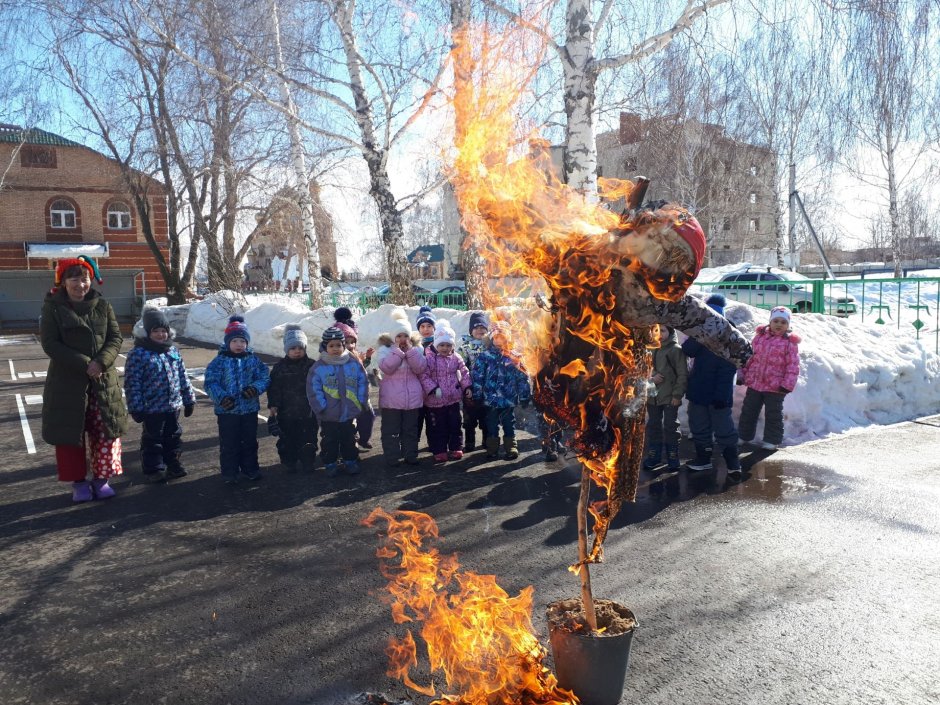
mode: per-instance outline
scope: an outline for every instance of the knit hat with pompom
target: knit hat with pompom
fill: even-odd
[[[234,315],[229,318],[229,322],[224,331],[224,344],[227,348],[231,341],[236,338],[240,338],[245,339],[246,343],[250,343],[250,335],[243,317],[239,315]]]

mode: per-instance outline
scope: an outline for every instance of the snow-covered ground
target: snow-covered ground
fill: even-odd
[[[785,400],[786,429],[785,444],[800,443],[874,424],[888,424],[940,412],[940,358],[933,351],[933,342],[919,344],[910,333],[899,331],[894,327],[816,314],[798,314],[793,317],[792,329],[801,336],[801,373],[797,389]],[[332,324],[332,308],[309,311],[298,299],[248,301],[226,292],[189,305],[166,309],[176,330],[188,337],[210,343],[220,343],[229,316],[234,312],[244,316],[252,337],[252,347],[259,352],[281,356],[285,323],[299,323],[311,341],[310,352],[316,356],[316,344],[325,328]],[[361,350],[376,344],[378,336],[389,328],[393,305],[385,305],[358,318]],[[768,312],[742,304],[730,303],[725,314],[750,338],[757,325],[767,322]],[[435,308],[436,318],[448,318],[459,335],[466,333],[470,312]],[[736,408],[742,403],[744,387],[736,387]],[[419,307],[405,308],[413,324]]]

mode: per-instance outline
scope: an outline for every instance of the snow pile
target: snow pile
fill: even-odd
[[[935,413],[940,409],[940,358],[932,352],[932,338],[920,345],[912,334],[892,327],[816,314],[794,314],[791,327],[801,338],[801,374],[796,390],[785,399],[786,444],[797,443],[872,424],[888,424]],[[220,343],[229,315],[241,312],[252,335],[252,347],[260,352],[281,357],[285,323],[298,323],[310,339],[310,354],[314,356],[323,330],[333,324],[333,308],[309,311],[300,300],[251,302],[231,292],[222,292],[190,305],[185,326],[185,336],[213,344]],[[376,344],[378,336],[390,328],[392,305],[387,304],[358,318],[360,351]],[[769,312],[732,302],[725,312],[750,340],[757,326],[767,322]],[[448,319],[459,336],[467,333],[470,312],[434,308],[435,317]],[[736,419],[745,388],[736,387]],[[405,307],[413,327],[418,306]]]
[[[818,314],[793,314],[791,328],[800,338],[801,370],[797,388],[784,399],[785,443],[790,444],[813,439],[871,424],[889,424],[934,413],[940,410],[940,357],[917,342],[913,334],[899,331],[894,328]],[[750,340],[758,326],[767,323],[770,313],[746,305],[730,303],[725,313]],[[735,419],[747,388],[740,386],[735,389]],[[763,415],[758,427],[757,439],[761,438]]]

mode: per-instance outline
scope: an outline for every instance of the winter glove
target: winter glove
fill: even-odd
[[[778,393],[785,395],[789,393],[790,393],[791,390],[789,390],[781,386],[781,387],[778,388]]]
[[[278,437],[280,434],[280,429],[278,421],[276,416],[270,416],[267,421],[267,427],[269,435],[273,437]]]
[[[246,399],[251,399],[255,398],[259,396],[259,392],[256,388],[252,386],[248,386],[241,392],[241,396]]]
[[[188,418],[189,417],[193,414],[195,406],[194,404],[189,404],[191,405],[185,405],[184,408],[184,417]]]
[[[472,406],[473,399],[472,394],[472,389],[468,387],[464,390],[463,394],[465,399],[468,404]]]
[[[136,412],[131,412],[131,416],[135,423],[143,423],[144,419],[144,415],[142,412],[138,412],[134,411]]]
[[[220,400],[219,405],[224,411],[229,411],[235,408],[236,403],[234,398],[230,396],[226,396]]]
[[[439,387],[434,389],[431,393],[434,397],[438,399],[442,398],[442,391]]]

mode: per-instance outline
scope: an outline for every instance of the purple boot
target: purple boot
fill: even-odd
[[[92,484],[94,494],[97,499],[107,499],[115,496],[115,491],[108,483],[108,479],[93,479]]]
[[[73,502],[78,503],[87,502],[92,500],[93,496],[91,484],[87,481],[82,481],[80,482],[73,482],[73,487],[72,498]]]

